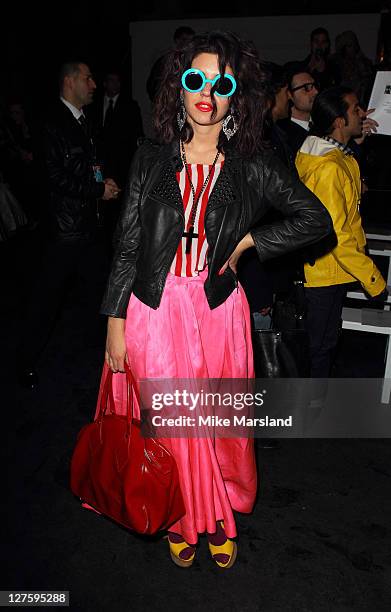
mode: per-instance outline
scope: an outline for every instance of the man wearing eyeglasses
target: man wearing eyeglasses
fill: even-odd
[[[280,127],[285,131],[290,147],[295,155],[308,135],[310,118],[313,103],[318,93],[317,84],[312,76],[299,64],[289,65],[287,65],[288,91],[288,96],[291,106],[291,117],[280,122]]]
[[[288,90],[288,95],[292,103],[292,109],[291,120],[298,125],[308,131],[311,111],[314,100],[318,93],[317,84],[310,74],[305,72],[299,72],[301,73],[294,74],[290,80]]]

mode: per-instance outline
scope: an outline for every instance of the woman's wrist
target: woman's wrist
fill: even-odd
[[[125,319],[117,317],[113,317],[109,316],[108,319],[108,328],[111,329],[124,329],[125,327]]]
[[[250,232],[245,235],[240,244],[241,246],[241,250],[244,251],[254,246],[254,241],[252,237]]]

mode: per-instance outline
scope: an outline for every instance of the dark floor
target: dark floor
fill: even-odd
[[[209,560],[205,539],[201,540],[196,562],[191,569],[183,570],[174,566],[169,558],[165,541],[144,541],[98,515],[82,509],[68,488],[68,466],[77,431],[93,416],[103,355],[104,329],[91,334],[86,328],[75,292],[70,298],[39,366],[41,384],[36,391],[19,390],[16,384],[14,362],[19,323],[26,297],[26,287],[36,265],[34,236],[28,236],[1,250],[3,346],[3,390],[2,406],[4,461],[8,477],[7,514],[1,557],[5,567],[1,574],[1,590],[70,590],[71,610],[96,611],[170,610],[257,611],[389,611],[391,607],[391,445],[389,440],[283,440],[276,450],[257,449],[260,485],[257,504],[251,516],[238,515],[239,553],[237,562],[231,570],[220,570]],[[385,338],[355,332],[344,332],[338,356],[337,376],[382,377]]]

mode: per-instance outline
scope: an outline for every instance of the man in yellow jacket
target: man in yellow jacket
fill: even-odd
[[[315,99],[311,115],[312,122],[311,135],[307,137],[296,157],[296,164],[301,181],[324,203],[332,218],[334,229],[338,242],[332,250],[315,260],[314,265],[306,264],[304,269],[306,278],[305,289],[307,304],[307,320],[310,339],[311,363],[311,375],[315,378],[329,377],[332,355],[337,343],[341,321],[342,307],[350,283],[359,281],[367,294],[372,297],[378,296],[386,298],[387,294],[385,281],[372,259],[365,254],[366,239],[361,223],[359,208],[361,193],[360,171],[352,152],[348,146],[349,139],[361,137],[362,123],[365,116],[353,91],[342,87],[335,87],[320,93]]]

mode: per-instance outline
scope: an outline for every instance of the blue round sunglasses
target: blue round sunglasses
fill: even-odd
[[[185,90],[191,93],[196,93],[200,91],[205,87],[206,83],[210,82],[213,88],[218,82],[215,92],[219,97],[229,97],[235,92],[237,85],[235,78],[231,75],[226,73],[223,75],[218,74],[212,79],[208,79],[202,71],[196,68],[190,68],[183,73],[181,80],[182,85]]]

